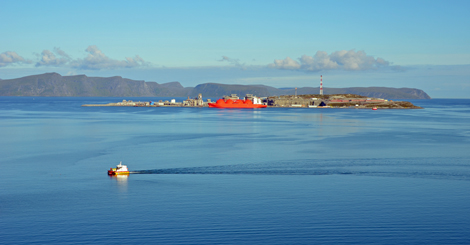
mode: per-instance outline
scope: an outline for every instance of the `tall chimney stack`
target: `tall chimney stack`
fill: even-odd
[[[322,76],[321,74],[321,78],[320,89],[320,95],[323,95],[323,89],[322,80]]]

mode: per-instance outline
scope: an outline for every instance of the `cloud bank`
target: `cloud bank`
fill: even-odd
[[[33,63],[29,60],[26,60],[15,52],[10,51],[6,51],[6,52],[0,54],[0,67],[4,67],[8,65],[25,63],[26,64]]]
[[[90,45],[85,51],[89,54],[83,59],[73,59],[67,54],[59,48],[54,48],[54,51],[46,50],[43,51],[40,56],[40,60],[35,65],[36,67],[43,66],[65,67],[69,67],[74,68],[85,70],[109,70],[121,68],[130,68],[142,66],[147,66],[151,64],[145,61],[139,56],[137,55],[133,58],[127,57],[123,60],[118,60],[110,58],[103,53],[98,47],[94,45]]]
[[[328,55],[328,53],[324,51],[317,51],[314,56],[302,55],[297,61],[288,57],[282,60],[274,60],[274,63],[269,64],[268,67],[276,69],[308,71],[337,70],[370,70],[389,66],[391,63],[381,58],[376,58],[369,56],[363,51],[345,50],[340,51],[336,51]]]
[[[267,67],[279,70],[311,71],[312,72],[326,70],[345,70],[349,71],[372,70],[384,67],[388,67],[393,70],[398,71],[403,71],[404,69],[398,66],[390,66],[391,63],[379,57],[375,58],[367,54],[363,51],[345,50],[340,51],[336,51],[330,54],[324,51],[317,51],[314,56],[302,55],[299,59],[294,59],[287,57],[284,59],[275,59],[273,63],[267,65]],[[122,60],[110,58],[95,45],[90,45],[85,49],[86,57],[75,59],[59,48],[56,47],[52,50],[43,50],[41,54],[37,54],[38,60],[35,64],[36,67],[58,67],[71,68],[79,70],[109,70],[131,68],[146,66],[152,66],[137,54],[134,58],[126,57]],[[33,61],[26,60],[15,52],[8,51],[0,54],[0,67],[15,64],[29,64]],[[246,70],[251,67],[237,59],[224,56],[218,62],[224,62],[241,69]]]

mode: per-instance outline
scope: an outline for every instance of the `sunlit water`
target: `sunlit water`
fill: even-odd
[[[434,244],[470,244],[470,100],[417,100],[411,102],[426,108],[422,110],[289,109],[270,108],[255,110],[233,110],[196,108],[81,107],[80,104],[118,102],[124,98],[57,98],[0,97],[0,164],[2,175],[0,179],[0,243],[13,244],[31,243],[46,244],[132,243],[191,244],[303,244],[327,243]],[[121,161],[133,172],[130,176],[108,177],[106,171]],[[125,98],[137,100],[149,100],[153,98]]]

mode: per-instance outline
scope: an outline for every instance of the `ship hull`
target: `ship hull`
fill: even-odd
[[[267,106],[268,105],[252,104],[224,104],[210,103],[208,104],[210,108],[244,108],[248,109],[261,108],[266,108]]]
[[[127,175],[131,173],[128,171],[113,171],[109,170],[108,173],[108,175]]]

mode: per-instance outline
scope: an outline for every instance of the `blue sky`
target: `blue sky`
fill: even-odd
[[[351,87],[370,86],[409,87],[422,89],[435,98],[470,98],[470,1],[182,1],[0,1],[0,79],[6,79],[47,72],[57,72],[63,75],[85,74],[89,76],[118,76],[161,83],[178,81],[185,87],[207,82],[235,84],[263,84],[276,87],[318,87],[319,76],[324,75],[324,87]]]

